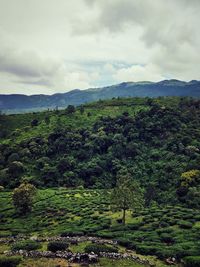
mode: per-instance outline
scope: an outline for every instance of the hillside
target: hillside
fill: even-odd
[[[160,82],[126,82],[119,84],[111,86],[101,88],[82,90],[78,90],[78,89],[70,91],[70,92],[51,95],[33,95],[31,96],[15,94],[11,95],[0,95],[0,108],[3,112],[12,113],[17,113],[43,110],[48,108],[53,109],[57,107],[62,108],[68,105],[79,105],[84,103],[88,103],[92,101],[96,101],[100,99],[110,99],[114,97],[148,97],[171,96],[181,96],[200,97],[200,81],[195,81],[185,82],[177,80],[164,80]]]
[[[184,203],[189,206],[199,207],[198,192],[199,188],[198,180],[199,174],[200,122],[199,118],[200,112],[200,101],[196,100],[173,98],[148,99],[137,98],[117,99],[107,101],[101,101],[78,108],[72,112],[68,110],[14,115],[1,115],[1,121],[2,135],[0,148],[1,156],[0,184],[11,189],[19,184],[21,177],[25,176],[38,187],[53,187],[61,186],[72,187],[83,186],[87,188],[111,188],[115,186],[116,174],[122,166],[126,167],[134,178],[139,182],[146,192],[146,201],[148,205],[153,201],[161,203]],[[187,173],[191,178],[186,179],[183,174],[194,169],[194,173]]]
[[[77,107],[69,106],[65,109],[33,113],[9,115],[0,114],[0,203],[4,203],[0,208],[0,259],[4,250],[10,250],[11,255],[21,254],[12,248],[32,244],[30,238],[34,237],[38,250],[32,253],[47,255],[48,244],[51,240],[68,241],[70,250],[74,255],[78,252],[82,253],[88,249],[97,249],[98,245],[93,242],[91,238],[99,238],[105,242],[117,242],[114,246],[110,245],[109,250],[117,250],[123,255],[129,254],[130,258],[110,259],[111,255],[98,258],[100,266],[146,266],[143,261],[148,260],[148,266],[165,267],[174,258],[173,266],[179,266],[185,256],[198,256],[200,247],[199,239],[200,221],[200,170],[199,166],[200,156],[200,100],[190,98],[168,97],[158,98],[120,98],[109,100],[102,100]],[[122,225],[121,210],[113,210],[110,197],[116,184],[116,178],[120,170],[126,168],[132,181],[137,183],[141,189],[144,199],[144,205],[142,209],[137,207],[127,210],[126,225]],[[12,202],[12,190],[19,185],[24,178],[37,187],[38,192],[31,212],[26,214],[17,213]],[[45,257],[41,259],[42,265],[54,266],[61,263],[58,258],[52,261]],[[36,258],[23,258],[21,266],[37,266],[32,262],[37,262]],[[199,258],[189,258],[192,263]],[[66,266],[64,261],[61,266]]]

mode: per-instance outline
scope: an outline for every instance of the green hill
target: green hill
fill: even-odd
[[[61,111],[56,110],[36,113],[13,115],[1,115],[0,171],[0,185],[9,188],[13,188],[19,185],[21,178],[25,176],[39,188],[65,186],[70,188],[81,186],[88,188],[112,188],[116,181],[116,174],[122,166],[126,167],[131,174],[133,178],[137,180],[145,191],[146,202],[147,206],[153,201],[160,203],[182,203],[194,207],[199,207],[200,202],[198,196],[199,189],[200,129],[199,113],[200,101],[186,98],[159,98],[154,100],[147,98],[129,98],[125,99],[116,99],[96,102],[79,107],[74,110],[69,108]]]
[[[69,106],[64,110],[47,111],[15,115],[0,115],[0,184],[2,192],[0,192],[0,221],[0,237],[8,241],[0,244],[0,261],[4,250],[10,249],[18,244],[12,237],[24,234],[26,239],[36,235],[42,238],[41,244],[43,250],[47,250],[47,243],[45,239],[56,235],[67,236],[71,235],[96,236],[118,240],[117,248],[123,253],[127,249],[142,254],[156,266],[167,266],[162,262],[158,261],[154,256],[162,260],[175,258],[177,264],[187,255],[193,258],[186,259],[192,264],[197,261],[200,249],[199,237],[200,231],[200,216],[199,212],[200,202],[200,101],[196,99],[173,97],[164,97],[155,99],[145,98],[136,98],[116,99],[100,101],[77,107]],[[123,226],[121,222],[121,210],[111,210],[110,194],[116,183],[116,176],[122,167],[127,169],[133,179],[141,186],[145,200],[145,208],[127,211],[127,224]],[[12,203],[12,198],[11,190],[19,185],[24,176],[39,189],[32,212],[23,216],[16,212]],[[125,266],[139,266],[124,259],[116,262],[105,258],[100,258],[101,266],[114,266],[118,264]],[[93,246],[92,242],[84,242],[77,245],[70,245],[70,249],[74,252],[83,252],[87,246]],[[21,266],[35,266],[31,259],[24,259]],[[50,260],[43,258],[45,264],[50,264]]]

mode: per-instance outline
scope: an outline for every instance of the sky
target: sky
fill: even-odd
[[[130,81],[159,81],[165,79],[178,79],[187,81],[200,78],[200,0],[62,0],[0,0],[0,94],[18,93],[29,94],[49,94],[66,92],[75,89],[82,89],[105,86]]]

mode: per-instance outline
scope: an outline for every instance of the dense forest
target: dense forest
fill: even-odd
[[[69,106],[64,110],[58,110],[35,113],[12,115],[1,114],[0,119],[1,128],[0,157],[0,185],[7,188],[13,188],[19,185],[20,181],[25,178],[39,188],[54,187],[60,187],[75,188],[80,187],[98,189],[108,189],[115,186],[117,173],[122,167],[126,167],[132,178],[138,181],[144,192],[146,206],[150,205],[154,201],[160,204],[165,203],[171,204],[182,203],[187,206],[196,208],[200,206],[200,172],[199,168],[200,154],[200,101],[189,98],[177,98],[163,97],[155,99],[147,98],[139,98],[115,99],[97,102],[77,107]]]

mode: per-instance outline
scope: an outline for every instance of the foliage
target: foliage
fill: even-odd
[[[12,199],[13,199],[13,203],[17,211],[22,214],[26,214],[26,213],[31,211],[33,204],[34,198],[36,194],[36,187],[31,184],[27,182],[21,183],[19,187],[14,189]]]
[[[67,249],[68,248],[68,244],[67,242],[57,241],[51,241],[53,242],[49,242],[47,246],[47,249],[52,252],[61,251],[63,251]]]
[[[13,244],[11,249],[14,251],[17,250],[28,250],[28,251],[40,249],[41,248],[41,244],[35,241],[31,240],[27,240],[23,241],[20,241],[16,242]]]
[[[71,114],[75,112],[75,107],[72,105],[68,105],[68,107],[66,109],[66,114]]]
[[[189,257],[185,257],[184,260],[184,266],[187,267],[200,267],[200,256],[187,256]]]
[[[0,256],[0,267],[15,267],[21,262],[22,258],[18,256],[9,257],[5,256]]]
[[[85,252],[88,253],[94,252],[95,254],[99,254],[101,252],[113,253],[117,253],[118,251],[119,250],[115,247],[101,244],[92,244],[85,247]]]
[[[184,173],[198,172],[200,155],[199,116],[199,101],[185,98],[159,98],[154,100],[137,98],[129,98],[127,99],[115,99],[88,104],[76,109],[72,116],[66,116],[66,110],[48,111],[34,114],[4,115],[6,119],[2,120],[3,126],[9,133],[1,139],[0,150],[0,184],[7,188],[13,188],[19,185],[21,177],[25,175],[31,177],[31,183],[38,187],[48,187],[63,186],[72,187],[83,186],[87,188],[113,188],[116,183],[116,175],[121,168],[125,167],[134,179],[139,182],[145,193],[145,205],[147,206],[154,202],[174,204],[180,202],[188,206],[200,207],[199,197],[200,191],[198,178],[193,177],[191,182],[184,178]],[[30,128],[30,122],[36,118],[39,122],[38,126]],[[87,113],[92,114],[88,118]]]
[[[116,186],[113,191],[111,195],[111,202],[112,206],[123,211],[122,223],[125,225],[125,216],[126,210],[131,209],[129,208],[136,209],[140,206],[141,209],[143,200],[141,190],[139,184],[133,180],[127,170],[123,169],[117,174],[117,179]]]
[[[33,211],[25,216],[16,216],[12,203],[11,192],[7,191],[0,192],[0,202],[5,204],[0,206],[0,236],[8,236],[21,234],[43,236],[53,236],[61,234],[62,236],[79,235],[92,235],[120,240],[120,244],[132,249],[148,254],[150,249],[154,251],[159,258],[174,257],[180,259],[186,256],[198,255],[200,247],[199,236],[200,215],[198,209],[192,209],[177,205],[156,205],[133,211],[129,209],[126,213],[126,226],[120,225],[115,221],[121,217],[121,212],[109,210],[110,200],[110,194],[111,190],[83,189],[71,189],[57,188],[53,189],[38,190],[38,195],[35,202]],[[190,228],[182,227],[183,221],[191,226]],[[147,250],[143,246],[142,251],[140,247],[145,245]]]

